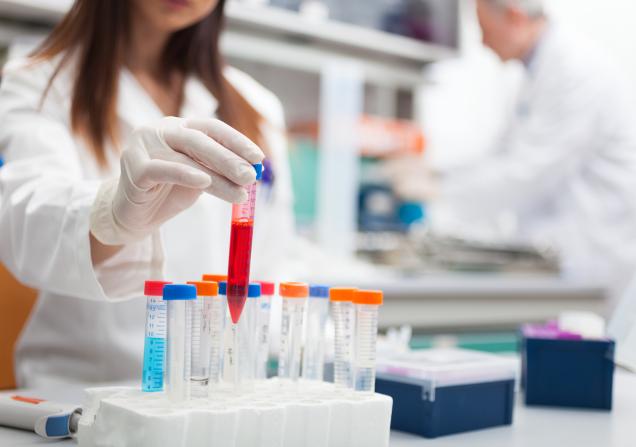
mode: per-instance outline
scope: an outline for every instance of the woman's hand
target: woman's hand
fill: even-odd
[[[119,178],[104,183],[99,191],[91,212],[90,231],[93,239],[105,246],[123,245],[142,239],[150,234],[166,221],[192,205],[203,191],[230,202],[239,203],[247,199],[244,187],[255,181],[255,171],[251,164],[262,162],[264,154],[252,141],[236,130],[216,119],[186,119],[167,117],[154,126],[144,126],[135,131],[121,158],[121,174]],[[94,262],[102,257],[94,256]]]

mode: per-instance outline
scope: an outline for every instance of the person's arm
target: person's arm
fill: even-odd
[[[54,293],[92,299],[121,298],[142,287],[134,283],[114,294],[109,293],[111,282],[93,267],[93,255],[99,264],[116,254],[110,246],[93,254],[89,229],[89,216],[100,182],[86,179],[80,164],[78,150],[63,116],[55,116],[54,104],[62,104],[65,100],[53,89],[40,109],[41,93],[50,73],[46,66],[10,69],[4,73],[0,93],[0,148],[7,162],[0,172],[0,259],[19,280],[37,289],[44,289]],[[130,248],[129,253],[139,256],[134,266],[141,282],[143,276],[157,273],[156,265],[160,263],[149,239]],[[131,262],[126,253],[122,253],[118,263]]]
[[[79,159],[82,148],[76,147],[64,119],[64,108],[53,108],[51,114],[38,106],[40,94],[48,78],[41,79],[26,69],[7,75],[0,90],[0,146],[7,156],[7,163],[0,173],[0,258],[18,278],[29,285],[59,294],[95,299],[117,299],[138,296],[144,279],[161,277],[163,254],[158,230],[162,224],[193,204],[203,192],[231,202],[239,202],[245,199],[245,186],[256,179],[252,164],[262,162],[262,151],[244,135],[222,122],[209,118],[187,120],[171,117],[137,128],[127,140],[120,159],[121,171],[119,176],[101,181],[87,181]],[[53,101],[65,102],[63,97],[48,98]]]

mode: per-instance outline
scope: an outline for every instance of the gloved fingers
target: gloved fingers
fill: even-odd
[[[244,187],[238,186],[224,177],[216,173],[212,172],[210,176],[211,180],[211,185],[204,190],[206,192],[230,203],[244,203],[248,198],[246,189]]]
[[[212,180],[208,174],[200,170],[182,163],[175,162],[158,159],[152,159],[143,166],[142,172],[136,180],[136,185],[141,188],[148,189],[158,184],[170,184],[177,185],[192,189],[204,190],[210,186]]]
[[[210,184],[204,191],[221,199],[233,203],[243,203],[247,198],[247,193],[244,187],[239,186],[213,171],[198,163],[187,156],[175,151],[166,154],[167,160],[175,163],[179,163],[187,165],[202,172],[209,176]]]
[[[169,128],[164,130],[164,139],[172,149],[188,156],[193,160],[228,179],[238,185],[243,186],[253,183],[256,177],[254,168],[245,160],[202,132],[197,130],[185,127],[178,128]]]
[[[264,158],[264,153],[256,144],[243,134],[229,125],[217,119],[186,119],[185,126],[202,132],[242,158],[251,164],[261,163]]]

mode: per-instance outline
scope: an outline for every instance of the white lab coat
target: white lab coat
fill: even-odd
[[[565,275],[606,284],[614,291],[619,290],[636,268],[636,125],[629,89],[596,46],[585,39],[557,25],[550,25],[526,66],[526,76],[517,105],[517,110],[495,151],[477,162],[451,171],[443,176],[439,199],[434,207],[443,219],[433,224],[438,227],[461,223],[463,227],[495,227],[500,216],[516,216],[516,226],[507,234],[518,241],[548,243],[560,250]]]
[[[106,178],[119,174],[118,156],[113,152],[109,157],[108,169],[101,171],[83,141],[70,131],[69,111],[72,85],[71,66],[64,66],[39,110],[40,99],[53,69],[53,62],[28,65],[21,61],[5,67],[0,92],[0,149],[6,163],[0,171],[0,259],[19,280],[40,290],[39,299],[16,347],[17,377],[20,386],[33,386],[62,381],[97,382],[140,379],[146,302],[142,299],[143,281],[162,277],[174,281],[197,280],[204,273],[227,272],[231,205],[205,194],[190,208],[164,225],[159,233],[128,247],[95,269],[91,264],[89,242],[89,212],[99,184]],[[235,69],[227,69],[225,75],[267,121],[264,129],[276,178],[273,188],[259,190],[253,252],[252,277],[278,279],[286,273],[283,263],[293,226],[291,182],[286,150],[282,107],[276,97],[245,74]],[[124,143],[135,127],[155,121],[163,115],[128,70],[123,70],[119,80],[118,115],[121,135]],[[186,81],[181,117],[212,117],[218,103],[198,79],[191,76]]]

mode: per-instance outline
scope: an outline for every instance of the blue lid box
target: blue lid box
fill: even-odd
[[[510,425],[513,420],[514,400],[518,363],[513,360],[481,352],[455,349],[434,349],[425,351],[413,352],[378,362],[378,370],[376,382],[376,391],[393,397],[393,412],[390,428],[431,438],[504,425]]]
[[[547,333],[545,327],[538,331],[536,326],[525,325],[521,332],[522,372],[526,406],[551,406],[611,410],[612,405],[615,342],[608,339],[585,339],[559,331]]]

